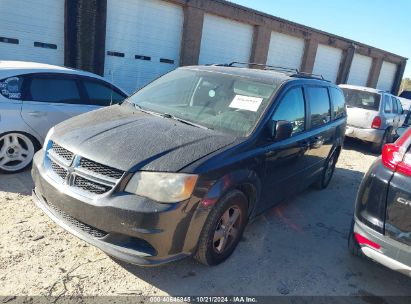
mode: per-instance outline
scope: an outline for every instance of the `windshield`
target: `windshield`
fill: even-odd
[[[377,93],[375,93],[363,91],[343,88],[342,90],[343,90],[345,96],[347,107],[352,107],[361,108],[365,109],[378,111],[379,110],[381,95]]]
[[[142,109],[152,111],[188,121],[201,126],[243,137],[247,136],[252,132],[260,117],[269,104],[270,98],[278,87],[274,84],[267,84],[248,78],[221,73],[186,69],[177,69],[156,80],[130,97],[129,102],[133,103]]]

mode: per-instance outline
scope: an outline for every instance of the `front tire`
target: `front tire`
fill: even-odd
[[[35,153],[38,149],[39,145],[35,139],[30,136],[30,135],[18,132],[8,132],[0,135],[0,173],[4,173],[8,174],[17,173],[23,171],[31,165],[33,157]]]
[[[201,233],[199,240],[198,248],[194,258],[201,263],[209,266],[219,264],[226,260],[232,253],[241,239],[243,232],[248,220],[248,201],[244,193],[238,190],[232,190],[220,199],[211,211]]]

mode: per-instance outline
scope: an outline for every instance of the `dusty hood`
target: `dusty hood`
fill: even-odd
[[[131,105],[115,106],[87,113],[62,122],[56,126],[52,139],[64,147],[82,156],[106,165],[123,170],[147,170],[154,171],[175,172],[195,161],[234,142],[235,137],[204,129],[191,126],[166,118],[158,117],[138,111]]]

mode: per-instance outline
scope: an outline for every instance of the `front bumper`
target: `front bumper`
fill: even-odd
[[[391,269],[399,272],[411,277],[411,247],[394,240],[373,230],[355,218],[354,232],[359,234],[372,241],[380,245],[381,249],[379,250],[366,246],[361,247],[362,252],[368,257],[377,262]]]
[[[161,204],[151,200],[127,193],[115,193],[95,199],[80,196],[59,185],[49,177],[43,166],[43,155],[41,151],[35,155],[32,172],[35,188],[33,192],[33,198],[36,204],[56,223],[79,238],[99,248],[111,256],[130,263],[144,266],[162,264],[189,256],[195,251],[200,233],[208,213],[205,209],[197,208],[200,201],[197,197],[187,201],[175,204]]]
[[[356,138],[362,140],[369,142],[375,143],[379,143],[382,141],[385,131],[386,130],[374,129],[365,129],[347,125],[345,135],[348,137]]]

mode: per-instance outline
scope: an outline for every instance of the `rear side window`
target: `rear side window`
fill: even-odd
[[[353,108],[360,108],[370,110],[379,111],[380,106],[381,94],[364,91],[344,88],[341,90],[343,90],[347,106]]]
[[[275,121],[283,120],[291,122],[293,126],[293,134],[299,133],[305,130],[305,103],[302,88],[294,88],[288,91],[284,97],[281,101],[275,113],[271,119]]]
[[[311,113],[311,127],[313,128],[318,127],[330,122],[331,118],[331,110],[329,97],[327,88],[323,87],[307,87],[307,93],[310,105]]]
[[[398,108],[398,112],[399,114],[403,114],[404,110],[400,101],[396,98],[395,98]]]
[[[384,100],[384,112],[387,113],[392,113],[392,103],[391,98],[387,95],[385,95]]]
[[[22,96],[22,88],[23,78],[21,77],[9,77],[0,81],[0,94],[6,98],[13,100],[21,100]]]
[[[341,90],[336,89],[334,88],[330,88],[330,92],[333,104],[334,116],[334,120],[341,118],[346,117],[346,111],[345,98]]]
[[[399,113],[398,105],[395,98],[394,97],[390,97],[392,98],[393,112],[394,113]]]
[[[83,80],[84,87],[89,99],[89,103],[92,105],[103,106],[108,106],[112,104],[116,104],[124,100],[126,98],[115,91],[110,87],[100,82],[93,81]]]
[[[76,81],[73,79],[65,79],[43,78],[32,78],[28,90],[29,95],[28,99],[32,101],[45,102],[56,103],[79,104],[81,103],[81,99]]]

